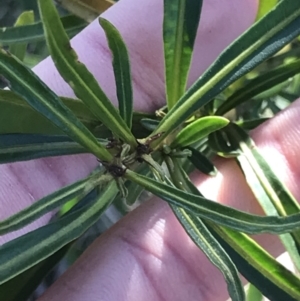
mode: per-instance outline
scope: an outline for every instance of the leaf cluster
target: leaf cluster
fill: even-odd
[[[25,300],[35,285],[30,285],[25,294],[11,293],[11,287],[20,279],[30,277],[35,284],[43,269],[50,269],[72,243],[94,224],[109,205],[113,203],[128,208],[138,201],[140,194],[145,190],[167,201],[187,233],[208,258],[223,273],[231,300],[240,301],[247,299],[240,279],[239,272],[271,300],[300,300],[300,279],[288,271],[251,238],[248,234],[271,233],[279,235],[296,266],[300,270],[300,206],[263,157],[247,132],[266,120],[264,107],[278,108],[283,101],[290,102],[300,93],[296,88],[300,69],[300,62],[293,56],[298,42],[294,40],[300,34],[300,4],[293,0],[282,0],[266,14],[266,2],[260,12],[259,19],[251,28],[225,49],[208,70],[188,89],[187,80],[203,1],[164,0],[164,15],[163,30],[166,88],[166,106],[151,115],[133,111],[133,97],[130,64],[127,48],[117,28],[106,19],[100,18],[99,23],[105,32],[112,55],[118,102],[116,109],[87,67],[79,61],[69,42],[69,33],[86,23],[73,16],[60,17],[51,0],[38,0],[41,23],[33,23],[32,14],[23,14],[20,28],[16,27],[0,31],[0,42],[19,46],[8,50],[0,49],[0,73],[5,79],[10,90],[0,89],[0,164],[46,157],[85,153],[93,154],[100,164],[88,177],[61,189],[37,201],[32,205],[0,222],[0,235],[15,231],[57,208],[66,208],[53,222],[0,246],[0,297],[5,295],[7,300]],[[210,176],[218,173],[210,158],[215,155],[236,160],[257,200],[265,211],[266,216],[258,216],[216,203],[204,197],[190,181],[188,173],[196,169]],[[25,44],[37,38],[44,38],[52,58],[60,74],[73,90],[77,99],[60,98],[28,68],[22,62]],[[246,113],[240,110],[248,106],[255,108]],[[273,56],[285,46],[287,50],[279,55]],[[265,71],[268,65],[276,66]]]

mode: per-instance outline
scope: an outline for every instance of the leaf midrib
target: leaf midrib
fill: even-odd
[[[81,79],[79,75],[73,67],[69,60],[70,59],[66,59],[55,39],[53,37],[53,33],[51,29],[51,25],[47,23],[48,27],[48,33],[50,37],[52,46],[56,48],[54,49],[59,53],[60,57],[64,61],[68,68],[72,72],[72,76],[76,79],[87,92],[94,101],[95,106],[99,108],[104,111],[101,115],[107,114],[111,123],[115,126],[113,131],[117,130],[116,135],[120,135],[128,141],[132,141],[136,142],[134,138],[123,119],[119,115],[119,114],[111,104],[108,99],[105,106],[102,103],[94,93],[85,82]],[[111,114],[110,109],[115,110],[115,116]],[[91,108],[88,102],[84,103],[92,110],[92,106]],[[100,120],[104,125],[104,122],[99,118],[99,114],[95,113]],[[107,125],[110,129],[111,124]],[[122,128],[123,126],[125,130],[125,133]],[[117,123],[113,122],[117,119]],[[106,104],[107,106],[109,109],[106,109]]]
[[[237,225],[237,223],[241,224],[241,220],[237,220],[236,215],[243,215],[242,222],[244,227],[242,232],[257,233],[261,233],[265,232],[276,233],[281,231],[283,225],[278,225],[279,220],[286,220],[288,217],[293,220],[288,223],[287,229],[294,230],[295,224],[299,226],[300,222],[298,219],[298,215],[295,214],[287,217],[267,216],[252,215],[221,204],[219,204],[224,210],[228,210],[227,223],[229,220],[231,225]],[[214,206],[214,202],[207,200],[207,206],[199,204],[195,204],[181,197],[182,191],[176,191],[169,187],[168,196],[166,198],[176,200],[176,201],[170,201],[170,202],[194,214],[193,210],[189,207],[192,207],[196,210],[206,211],[206,218],[210,220],[214,220],[218,217],[220,224],[220,220],[224,220],[224,214],[220,214],[212,208],[208,208],[209,205]],[[165,184],[159,183],[151,179],[146,179],[146,177],[139,175],[137,176],[133,171],[127,170],[125,176],[127,178],[134,182],[145,187],[146,189],[155,194],[165,195],[165,190],[163,193],[161,192],[164,187],[159,186],[168,186]],[[260,231],[257,230],[253,231],[248,229],[253,229],[253,219],[256,219],[256,224],[259,223]],[[201,198],[197,196],[187,193],[192,198]],[[296,215],[298,222],[294,221]],[[269,220],[275,220],[270,226],[271,221]],[[214,218],[210,217],[213,212]],[[182,201],[177,201],[178,197]],[[257,221],[259,218],[259,222]]]
[[[173,61],[172,74],[173,74],[172,79],[173,83],[171,87],[170,99],[168,102],[168,106],[170,110],[176,103],[179,99],[180,98],[182,75],[180,71],[182,63],[182,52],[183,48],[182,45],[184,38],[183,34],[184,32],[184,18],[186,5],[186,1],[184,0],[179,0],[179,4],[177,18],[179,22],[177,28],[176,27],[175,44]]]
[[[31,93],[38,99],[42,99],[42,106],[44,106],[61,121],[63,125],[72,130],[73,135],[75,131],[77,135],[81,137],[80,140],[85,141],[86,145],[91,145],[91,143],[93,144],[97,151],[94,151],[93,153],[98,156],[103,157],[102,156],[105,150],[110,157],[110,153],[98,143],[92,139],[86,139],[84,135],[83,134],[81,128],[78,132],[78,129],[76,125],[75,125],[71,122],[66,122],[65,118],[64,117],[60,112],[61,111],[54,111],[50,105],[54,105],[48,102],[44,97],[43,95],[39,94],[36,90],[31,88],[26,82],[22,81],[20,82],[18,79],[5,64],[4,65],[0,59],[0,65],[12,78],[21,85],[27,90],[32,92]],[[58,104],[63,110],[68,112],[68,113],[72,114],[71,111],[69,113],[69,109],[62,104]],[[94,137],[92,134],[90,136]],[[108,158],[106,154],[104,155]],[[91,151],[92,152],[91,148],[89,151]],[[78,122],[80,122],[79,119]]]
[[[70,232],[75,229],[78,222],[83,220],[86,221],[94,215],[98,213],[97,211],[101,209],[104,205],[102,200],[101,199],[96,202],[83,213],[82,214],[79,219],[75,219],[66,227],[71,228]],[[27,250],[22,252],[17,255],[12,259],[6,262],[1,265],[1,269],[4,270],[9,269],[12,262],[22,262],[24,257],[26,257],[32,253],[32,247]],[[66,235],[65,228],[61,228],[54,233],[45,240],[34,245],[34,250],[40,245],[46,246],[54,243],[57,238],[58,234]],[[103,197],[107,194],[109,196],[114,194],[116,185],[114,181],[113,183],[112,181],[111,188],[106,190],[105,194],[103,194],[101,198],[105,198]],[[48,252],[46,256],[39,256],[39,262],[45,258],[53,254],[56,250],[56,249],[51,252]],[[18,274],[31,267],[36,263],[34,263],[24,269],[19,270]],[[7,281],[13,277],[11,277],[4,280]],[[106,198],[110,198],[107,195]],[[0,281],[0,286],[2,283]]]
[[[225,227],[221,227],[214,225],[211,222],[210,225],[222,238],[222,233],[225,232],[225,235],[230,239],[230,243],[233,244],[232,247],[236,247],[239,251],[238,252],[244,259],[251,262],[250,264],[254,267],[260,272],[264,275],[270,277],[271,281],[277,284],[281,282],[286,278],[278,276],[278,272],[274,274],[273,270],[269,269],[269,261],[272,260],[271,255],[255,242],[254,243],[255,245],[250,247],[253,249],[253,247],[258,248],[261,252],[260,254],[267,257],[268,267],[264,268],[264,266],[262,266],[257,262],[256,257],[249,257],[249,254],[246,253],[244,249],[239,246],[234,238],[232,238],[232,234],[236,235],[242,235],[246,241],[251,241],[251,244],[253,244],[252,239],[247,236],[246,234],[238,232],[233,231],[230,229],[226,229]],[[285,283],[279,287],[282,289],[297,298],[300,294],[300,290],[295,290],[296,285],[291,289],[289,285]],[[298,278],[295,279],[298,281]]]

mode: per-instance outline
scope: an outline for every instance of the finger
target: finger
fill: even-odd
[[[135,109],[147,111],[152,110],[163,104],[165,100],[163,66],[162,30],[163,0],[146,0],[142,1],[128,0],[122,0],[103,15],[118,27],[128,46],[132,65]],[[88,174],[97,163],[93,156],[71,156],[59,158],[50,158],[0,166],[0,190],[1,202],[0,219],[3,219],[29,205],[36,200]],[[253,22],[256,10],[257,1],[251,0],[244,1],[234,0],[227,1],[212,0],[204,2],[203,10],[191,75],[192,80],[199,76],[224,48]],[[111,59],[104,34],[96,20],[80,34],[72,40],[72,45],[78,53],[80,60],[84,62],[95,76],[112,101],[116,103],[115,87],[111,63]],[[48,58],[33,70],[59,95],[70,96],[74,95],[71,90],[58,74],[50,58]],[[48,221],[51,215],[49,214],[33,224],[11,234],[0,237],[0,244],[23,233],[40,226]]]

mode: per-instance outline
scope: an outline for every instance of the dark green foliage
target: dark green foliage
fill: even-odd
[[[37,278],[45,275],[61,257],[69,246],[94,224],[113,201],[122,212],[135,205],[146,190],[168,202],[187,233],[224,276],[232,300],[243,301],[245,297],[238,271],[259,289],[266,296],[273,300],[300,300],[300,280],[282,266],[246,234],[267,232],[278,234],[299,269],[300,231],[300,205],[268,165],[245,130],[253,129],[267,119],[266,110],[275,112],[299,96],[299,61],[294,54],[299,53],[300,43],[292,40],[300,34],[300,4],[294,0],[283,0],[224,51],[210,68],[186,91],[186,84],[203,1],[165,0],[163,31],[167,105],[151,115],[133,112],[133,98],[129,57],[125,44],[118,30],[107,19],[98,20],[105,31],[112,55],[119,109],[115,108],[86,66],[79,62],[69,42],[69,36],[85,26],[85,22],[73,16],[61,17],[57,12],[52,0],[38,0],[41,22],[32,23],[31,13],[26,13],[22,26],[0,30],[0,43],[11,45],[12,54],[0,49],[0,73],[12,91],[0,89],[0,164],[29,160],[46,157],[85,153],[93,154],[101,164],[89,177],[54,192],[0,223],[0,234],[8,233],[21,228],[57,207],[61,207],[55,221],[0,246],[0,298],[5,295],[6,300],[17,301],[28,296],[38,283]],[[208,175],[215,175],[217,171],[211,161],[212,155],[235,158],[256,198],[268,216],[258,216],[219,204],[203,197],[190,181],[187,172],[196,169]],[[18,58],[23,59],[27,43],[44,38],[57,69],[79,99],[59,98],[28,68]],[[287,44],[291,48],[279,56],[271,57]],[[228,118],[212,115],[222,115],[229,112]]]

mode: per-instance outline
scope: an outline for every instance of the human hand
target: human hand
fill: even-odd
[[[188,297],[201,300],[226,300],[226,290],[224,281],[219,273],[190,241],[166,205],[162,201],[152,200],[141,207],[96,241],[80,260],[45,294],[42,300],[169,300],[183,300]],[[104,15],[120,29],[129,48],[133,69],[136,109],[145,110],[152,110],[162,104],[164,97],[162,49],[161,36],[162,0],[137,2],[123,0]],[[96,163],[92,156],[77,156],[66,158],[41,160],[4,166],[2,170],[6,173],[1,190],[5,200],[16,207],[5,206],[4,214],[8,215],[20,209],[20,198],[23,202],[23,206],[63,185],[87,174]],[[224,1],[205,1],[200,28],[200,32],[195,50],[196,58],[193,63],[191,81],[196,79],[228,43],[250,25],[255,17],[256,1],[232,1],[226,6]],[[297,104],[257,131],[254,135],[256,141],[263,150],[272,152],[272,160],[276,162],[278,171],[287,176],[286,182],[296,196],[297,165],[290,167],[285,160],[295,160],[293,152],[296,148],[295,144],[290,145],[297,129],[290,131],[290,137],[282,137],[279,127],[289,127],[291,122],[297,117]],[[242,177],[233,163],[218,161],[218,168],[221,173],[215,178],[194,177],[205,196],[244,210],[260,213]],[[104,36],[98,24],[94,23],[73,41],[73,45],[79,54],[81,60],[89,67],[111,99],[115,100],[113,77]],[[46,60],[35,69],[41,77],[57,94],[71,96],[71,92],[54,70],[50,60]],[[227,188],[233,176],[236,187]],[[34,225],[39,226],[47,221],[48,216]],[[35,177],[30,179],[25,176],[28,170]],[[278,245],[274,242],[272,250],[278,250]],[[242,195],[245,203],[237,204]],[[19,189],[12,193],[12,187]],[[284,149],[288,144],[290,149]],[[270,245],[270,240],[264,240]]]

